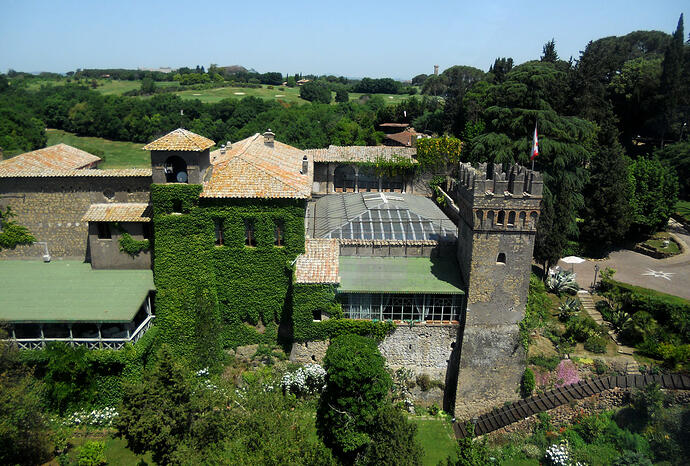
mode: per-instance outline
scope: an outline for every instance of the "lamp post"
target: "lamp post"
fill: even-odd
[[[594,281],[592,287],[594,290],[596,287],[597,277],[599,270],[599,265],[597,264],[595,264],[594,270],[595,272],[594,277]]]

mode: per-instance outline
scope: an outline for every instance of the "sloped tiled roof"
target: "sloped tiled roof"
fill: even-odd
[[[208,149],[213,146],[215,142],[202,136],[181,128],[174,130],[162,137],[150,143],[143,147],[144,150],[152,151],[156,150],[161,151],[202,151]]]
[[[144,177],[152,177],[152,168],[119,169],[40,169],[42,168],[18,170],[11,168],[5,168],[0,164],[0,178],[16,178],[49,177]]]
[[[61,143],[52,146],[18,155],[9,159],[0,161],[0,170],[4,171],[9,170],[21,171],[30,170],[41,170],[50,169],[63,170],[80,169],[101,161],[101,158],[84,151],[68,145]]]
[[[301,174],[302,162],[305,152],[291,146],[275,141],[270,144],[266,144],[262,135],[258,133],[250,137],[235,143],[223,153],[219,150],[210,153],[213,166],[211,178],[204,184],[201,197],[212,198],[293,198],[302,199],[310,197],[313,177],[313,164],[309,161],[308,174]]]
[[[295,278],[297,283],[339,283],[339,246],[337,240],[333,239],[307,239],[305,243],[305,253],[299,256],[296,261],[295,268]]]
[[[406,147],[411,147],[413,140],[415,140],[419,134],[412,129],[408,129],[397,133],[386,134],[386,138],[394,141]]]
[[[406,147],[376,146],[336,146],[332,145],[325,149],[313,149],[305,150],[309,155],[313,156],[314,162],[373,162],[379,159],[389,160],[395,157],[402,157],[413,161],[416,154],[416,148]]]
[[[150,222],[152,217],[151,206],[146,203],[105,203],[103,204],[92,204],[84,215],[81,221],[98,222]]]

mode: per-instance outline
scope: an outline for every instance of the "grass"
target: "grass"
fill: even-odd
[[[242,98],[250,96],[292,104],[304,104],[308,102],[299,97],[300,87],[273,86],[270,90],[267,85],[262,85],[258,88],[231,87],[232,86],[201,90],[185,90],[174,93],[185,99],[197,99],[204,103],[216,103],[227,98]],[[104,95],[121,95],[129,91],[140,89],[142,82],[138,80],[132,81],[105,79],[96,79],[98,86],[95,90]],[[67,79],[46,79],[36,78],[28,81],[27,90],[38,90],[42,85],[53,86],[59,86],[67,84]],[[376,94],[381,96],[388,105],[399,103],[412,96],[405,94]],[[177,82],[164,81],[155,83],[157,87],[177,86]],[[357,101],[365,94],[359,93],[349,93],[349,101]],[[84,79],[80,82],[85,85],[90,85],[92,80]],[[332,103],[335,103],[335,93],[332,93],[333,99]],[[146,98],[151,96],[142,96]]]
[[[685,222],[690,223],[690,201],[684,200],[679,200],[676,205],[676,213],[683,218]]]
[[[153,464],[150,453],[142,456],[134,453],[126,447],[126,440],[122,439],[114,438],[110,436],[105,437],[101,435],[89,435],[85,436],[80,436],[69,439],[72,446],[67,454],[70,460],[70,464],[76,464],[79,448],[88,440],[101,441],[105,442],[105,454],[108,465],[137,465],[142,460],[149,464]]]
[[[142,149],[145,144],[119,141],[113,141],[96,137],[81,137],[65,131],[54,129],[47,129],[46,132],[48,140],[47,145],[52,145],[62,143],[75,147],[106,159],[99,164],[99,168],[107,169],[118,168],[146,168],[150,167],[150,154]]]
[[[414,417],[409,417],[410,421],[417,425],[417,439],[424,449],[425,453],[423,460],[424,465],[436,466],[440,461],[444,463],[448,456],[455,458],[455,448],[457,444],[454,435],[451,425],[447,420],[441,418],[437,419],[418,419]]]

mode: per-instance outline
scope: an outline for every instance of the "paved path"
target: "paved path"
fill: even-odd
[[[620,250],[612,252],[608,259],[596,261],[590,260],[580,264],[569,264],[559,263],[562,269],[567,270],[573,269],[577,274],[577,280],[581,288],[588,289],[594,278],[594,267],[597,263],[601,270],[609,266],[617,271],[613,278],[619,281],[690,299],[690,234],[671,218],[668,229],[683,245],[684,253],[665,259],[657,259],[629,250]]]

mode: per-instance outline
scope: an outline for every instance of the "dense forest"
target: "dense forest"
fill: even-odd
[[[534,258],[548,266],[566,252],[601,254],[630,235],[645,235],[662,228],[673,210],[676,197],[687,198],[690,178],[690,144],[686,128],[690,115],[690,41],[686,42],[682,14],[673,35],[657,31],[638,31],[619,37],[608,37],[589,42],[577,59],[561,60],[554,39],[544,45],[540,58],[515,66],[512,58],[498,57],[487,72],[468,66],[452,66],[438,75],[417,75],[408,86],[388,78],[352,80],[343,77],[260,73],[239,67],[182,68],[172,73],[118,70],[79,70],[69,75],[74,81],[62,86],[43,86],[33,91],[25,84],[33,78],[17,71],[0,76],[0,144],[7,156],[45,146],[45,127],[61,129],[83,136],[97,136],[114,140],[146,142],[175,128],[184,127],[217,141],[238,140],[270,127],[281,141],[304,149],[340,145],[372,145],[381,143],[383,134],[375,130],[381,122],[406,122],[428,134],[462,139],[462,161],[528,164],[533,130],[538,126],[540,151],[535,168],[545,173],[546,191]],[[155,92],[155,80],[173,80],[192,85],[257,85],[264,83],[294,85],[299,78],[311,80],[301,88],[301,96],[312,104],[296,105],[251,97],[226,99],[214,104],[184,99],[170,92]],[[142,79],[142,92],[151,96],[102,95],[83,83],[106,74],[123,79]],[[419,88],[422,94],[389,106],[378,93],[415,93]],[[354,102],[347,101],[347,92],[364,92],[368,97]],[[336,93],[336,103],[331,103],[331,92]]]

